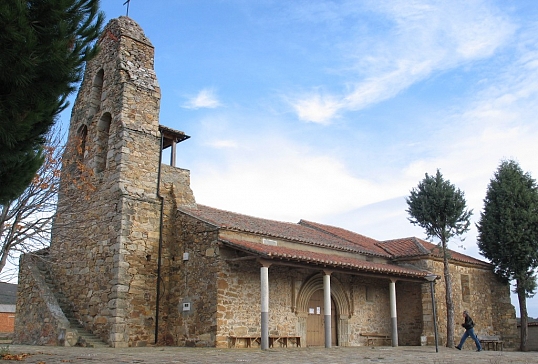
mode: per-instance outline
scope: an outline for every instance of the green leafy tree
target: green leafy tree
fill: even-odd
[[[99,10],[99,0],[2,0],[0,4],[0,177],[0,204],[6,204],[19,196],[31,182],[45,159],[43,148],[47,134],[58,117],[59,113],[67,107],[66,99],[75,89],[82,76],[85,62],[94,57],[98,51],[95,42],[101,32],[104,15]]]
[[[408,207],[407,211],[410,216],[409,221],[413,224],[422,227],[425,231],[428,239],[433,238],[439,239],[439,246],[442,251],[443,258],[445,286],[446,288],[445,295],[447,311],[447,347],[454,347],[454,307],[452,297],[452,285],[449,267],[450,254],[447,246],[449,241],[453,237],[461,235],[469,230],[472,210],[466,210],[466,201],[464,197],[464,193],[443,177],[438,169],[436,175],[432,177],[426,173],[425,178],[412,190],[410,195],[406,200]]]
[[[478,231],[478,246],[482,255],[489,259],[495,267],[495,272],[506,282],[514,280],[516,284],[515,291],[518,296],[521,318],[521,335],[520,350],[526,351],[528,315],[526,305],[526,299],[534,296],[536,289],[536,283],[535,270],[538,266],[538,188],[535,181],[529,173],[524,173],[516,161],[502,161],[488,187],[480,220],[477,225]]]

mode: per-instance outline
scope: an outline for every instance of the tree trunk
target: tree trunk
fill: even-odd
[[[526,298],[524,286],[523,282],[519,279],[516,279],[516,287],[518,298],[520,310],[521,322],[521,335],[520,350],[524,352],[527,351],[527,345],[528,323],[528,316],[526,304]]]
[[[444,279],[445,277],[445,293],[447,313],[447,341],[446,345],[449,349],[454,347],[454,309],[452,297],[452,287],[447,251],[446,245],[446,241],[442,241],[443,249]]]

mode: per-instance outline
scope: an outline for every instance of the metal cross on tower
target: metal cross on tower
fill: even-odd
[[[129,8],[130,2],[131,0],[126,0],[123,5],[126,5],[127,3],[127,8],[126,15],[127,17],[129,12]]]

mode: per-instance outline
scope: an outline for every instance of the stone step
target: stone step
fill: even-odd
[[[109,346],[91,332],[87,331],[84,327],[75,317],[72,311],[71,306],[66,297],[56,286],[54,281],[51,276],[49,271],[46,267],[45,262],[38,263],[38,268],[44,278],[45,282],[54,295],[62,311],[68,320],[71,328],[77,330],[78,336],[78,343],[82,346],[98,348],[105,348]]]
[[[68,319],[68,320],[70,324],[71,328],[74,328],[78,330],[83,329],[84,329],[84,326],[80,324],[77,320],[73,319]]]
[[[79,330],[79,342],[83,344],[87,347],[99,348],[103,348],[110,347],[94,335],[90,333],[86,332],[82,333]]]

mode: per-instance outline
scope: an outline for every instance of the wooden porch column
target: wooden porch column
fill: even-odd
[[[176,146],[177,144],[175,139],[173,139],[171,146],[170,164],[173,167],[175,167],[176,161]]]
[[[332,338],[331,315],[331,290],[330,279],[331,271],[324,271],[323,281],[324,295],[324,317],[325,329],[324,333],[325,337],[325,348],[331,348],[332,344]]]
[[[390,299],[390,308],[391,318],[392,330],[391,334],[392,344],[393,348],[398,346],[398,339],[397,316],[396,293],[395,285],[396,281],[392,279],[389,285]]]

